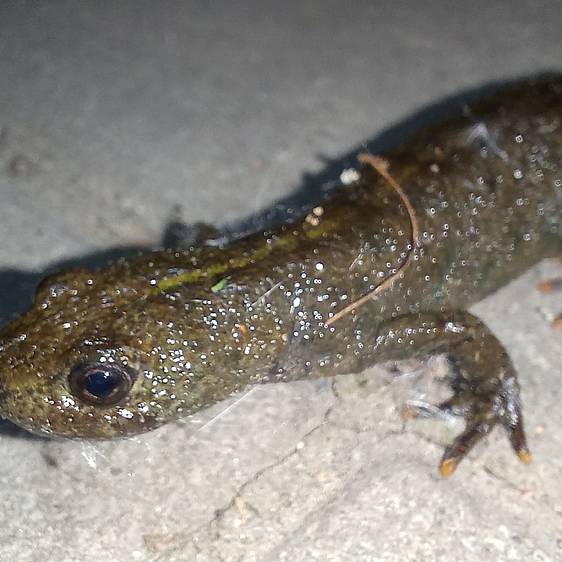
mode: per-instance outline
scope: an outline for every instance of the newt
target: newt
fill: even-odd
[[[38,434],[70,438],[105,439],[135,435],[196,412],[256,384],[284,382],[358,372],[376,363],[445,353],[450,365],[451,397],[436,408],[465,418],[465,428],[444,451],[440,466],[441,473],[449,476],[477,442],[501,425],[522,462],[532,458],[525,438],[519,383],[510,356],[488,327],[466,309],[504,285],[543,258],[562,255],[562,75],[550,75],[510,84],[422,130],[380,157],[363,154],[350,182],[335,189],[303,216],[239,239],[214,245],[203,242],[181,249],[165,249],[122,259],[96,271],[66,271],[47,278],[38,287],[32,307],[0,331],[0,416]],[[425,414],[421,405],[413,415]]]

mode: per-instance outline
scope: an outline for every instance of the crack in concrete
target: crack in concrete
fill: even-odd
[[[521,487],[507,478],[496,473],[491,467],[484,465],[483,470],[484,473],[502,485],[520,493],[525,499],[529,499],[538,504],[544,507],[554,514],[557,517],[562,519],[562,513],[558,510],[542,496],[537,495],[534,493],[536,490]]]
[[[291,529],[291,535],[295,535],[307,527],[311,519],[320,511],[328,508],[335,503],[338,498],[341,498],[343,490],[350,487],[355,481],[359,475],[363,475],[369,471],[369,467],[371,463],[361,466],[343,482],[343,485],[333,492],[326,501],[318,505],[304,516],[299,524],[295,528]],[[261,559],[264,560],[273,560],[278,559],[278,554],[288,542],[286,538],[277,545],[266,553]],[[380,443],[394,437],[404,435],[406,431],[402,430],[389,430],[382,433],[378,442]],[[356,444],[348,450],[350,454],[361,445],[361,441],[357,440]],[[340,429],[352,431],[348,428],[340,428],[331,422],[331,425]],[[367,431],[358,430],[353,432],[359,435]]]
[[[410,427],[404,422],[400,430],[392,429],[381,432],[381,428],[374,426],[362,428],[342,425],[330,419],[337,407],[345,401],[337,387],[337,381],[334,377],[330,386],[334,401],[325,411],[320,422],[302,436],[294,447],[281,457],[257,471],[240,485],[226,505],[216,510],[212,518],[192,531],[181,543],[191,542],[197,553],[203,555],[203,551],[197,543],[197,535],[203,531],[211,532],[212,540],[208,542],[208,547],[219,562],[224,562],[225,558],[221,554],[216,545],[222,534],[219,525],[226,515],[237,506],[239,510],[241,504],[256,516],[261,517],[260,511],[243,497],[246,490],[253,484],[257,482],[267,473],[281,466],[297,454],[302,448],[302,443],[305,442],[321,428],[325,426],[331,426],[341,431],[348,431],[358,436],[368,433],[380,433],[380,437],[376,442],[382,442],[393,437],[402,436],[409,433],[421,440],[440,449],[444,448],[444,444]],[[363,472],[367,467],[358,469],[352,479],[346,479],[343,486],[333,493],[323,502],[316,506],[306,514],[295,528],[291,530],[291,534],[298,533],[307,526],[312,518],[320,511],[329,508],[341,494],[341,490],[354,480],[356,475]],[[484,472],[490,476],[502,482],[507,486],[523,494],[530,492],[519,487],[512,482],[496,474],[488,467],[484,466]],[[279,552],[287,542],[287,536],[264,555],[266,559],[271,559],[272,555]],[[537,498],[538,502],[543,504],[555,513],[558,517],[562,517],[552,506]],[[361,442],[357,439],[356,443],[348,449],[350,454],[360,446]],[[163,553],[164,557],[181,549],[179,544],[170,551]],[[472,459],[468,458],[464,462],[472,465],[473,469],[477,468]]]
[[[290,534],[293,535],[298,534],[310,524],[310,520],[314,518],[318,512],[327,510],[335,503],[337,499],[341,497],[342,490],[343,490],[355,479],[352,477],[343,481],[343,485],[334,490],[325,501],[318,504],[304,515],[298,525],[290,530]],[[288,542],[287,532],[282,540],[273,548],[267,551],[262,558],[262,560],[278,560],[278,554],[285,546]],[[350,455],[360,444],[358,441],[349,451]]]
[[[334,403],[327,408],[322,416],[322,420],[302,436],[291,450],[280,458],[260,469],[251,476],[242,484],[238,488],[226,505],[216,510],[212,518],[189,533],[189,535],[182,540],[182,545],[178,544],[171,549],[161,555],[157,560],[164,560],[174,552],[181,550],[183,544],[187,542],[191,542],[199,553],[202,553],[201,549],[197,544],[196,536],[200,533],[205,530],[211,531],[214,526],[216,530],[213,534],[214,540],[220,539],[220,530],[216,528],[220,522],[231,509],[235,507],[247,488],[262,478],[264,474],[282,465],[299,452],[302,448],[301,443],[307,441],[314,433],[327,424],[328,417],[335,406]],[[224,560],[215,546],[209,541],[209,546],[214,552],[219,562]],[[249,502],[244,500],[245,506],[255,514],[260,515],[259,511]]]
[[[297,444],[287,453],[280,458],[259,470],[251,477],[240,486],[226,506],[215,511],[214,517],[205,525],[208,527],[218,524],[223,517],[235,506],[238,499],[243,495],[245,490],[252,484],[256,482],[265,474],[272,470],[281,466],[298,453],[302,448],[301,443],[306,441],[316,432],[322,427],[326,425],[328,417],[333,408],[333,404],[323,413],[322,421],[311,429],[300,438]],[[256,512],[258,511],[254,508]]]

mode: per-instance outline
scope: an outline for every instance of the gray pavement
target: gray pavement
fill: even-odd
[[[409,128],[388,129],[433,103],[491,82],[552,69],[562,71],[562,6],[559,0],[388,2],[370,1],[150,2],[146,1],[32,2],[4,0],[0,7],[0,316],[4,320],[23,307],[42,272],[63,262],[95,264],[135,247],[157,246],[169,219],[177,215],[188,224],[201,220],[241,230],[280,198],[298,206],[334,179],[363,141],[379,147]],[[475,308],[505,343],[521,373],[528,430],[536,462],[527,468],[518,464],[500,431],[474,452],[452,479],[442,480],[435,471],[443,446],[460,425],[426,421],[401,424],[397,411],[404,398],[428,391],[427,373],[441,369],[438,359],[426,365],[401,364],[401,378],[382,368],[332,380],[264,386],[185,421],[129,441],[98,444],[37,440],[6,424],[0,425],[0,562],[245,561],[562,561],[562,394],[560,382],[561,334],[551,331],[547,322],[562,309],[562,297],[537,295],[534,284],[559,270],[559,264],[545,262]]]

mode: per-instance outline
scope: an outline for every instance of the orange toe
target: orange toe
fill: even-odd
[[[552,279],[542,282],[537,285],[537,289],[541,292],[546,294],[561,290],[562,290],[562,278],[558,278],[556,279]]]
[[[521,462],[525,464],[529,464],[532,462],[533,458],[532,454],[529,450],[525,449],[521,449],[521,450],[517,452],[517,454]]]
[[[440,472],[443,477],[450,477],[454,473],[456,469],[458,464],[457,460],[451,458],[443,461],[440,466]]]

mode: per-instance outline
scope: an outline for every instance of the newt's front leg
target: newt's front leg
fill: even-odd
[[[411,356],[420,356],[446,352],[452,367],[451,387],[454,393],[449,399],[432,409],[464,416],[466,428],[445,451],[440,466],[441,475],[450,476],[468,452],[499,423],[505,428],[513,448],[523,463],[530,463],[531,457],[525,438],[516,371],[505,349],[485,324],[472,314],[462,311],[454,311],[449,313],[432,313],[404,316],[384,325],[377,339],[377,345],[384,356],[393,359],[404,358],[404,350],[412,349]],[[423,406],[410,406],[410,412],[414,415],[426,415],[432,410]]]

